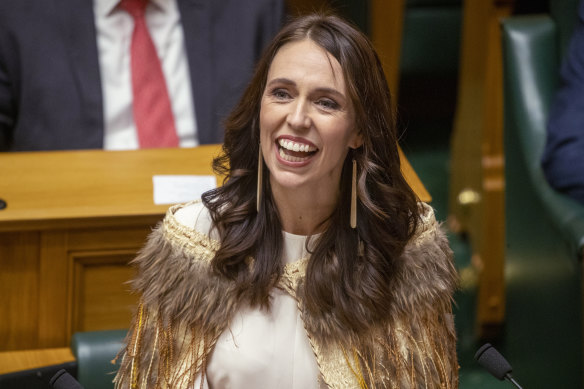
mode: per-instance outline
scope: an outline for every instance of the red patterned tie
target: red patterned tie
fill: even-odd
[[[146,24],[144,14],[148,0],[121,0],[120,7],[130,14],[134,20],[134,26],[131,44],[131,68],[133,99],[133,114],[138,133],[139,147],[144,148],[167,147],[177,147],[179,143],[177,135],[169,97],[160,61]]]

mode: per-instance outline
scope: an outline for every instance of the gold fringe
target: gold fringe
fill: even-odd
[[[375,370],[375,358],[373,354],[371,363],[368,363],[366,358],[361,354],[357,348],[353,348],[353,355],[355,363],[359,368],[359,372],[364,370],[360,367],[360,359],[363,360],[363,363],[368,375],[369,381],[370,382],[375,386],[374,381],[375,383],[375,375],[374,375],[372,370],[371,365],[373,365],[373,370]],[[363,377],[363,381],[365,382],[364,378],[362,373],[361,372],[361,377]]]
[[[428,388],[457,388],[455,367],[456,358],[453,343],[448,337],[436,336],[444,325],[438,318],[426,317],[411,331],[398,325],[379,330],[376,336],[363,340],[362,346],[356,345],[337,346],[341,352],[339,356],[347,372],[355,378],[354,387],[363,389],[411,387]],[[128,344],[126,369],[129,377],[120,379],[129,381],[130,387],[135,388],[140,384],[144,387],[167,388],[193,388],[194,382],[200,375],[202,388],[206,378],[208,358],[220,334],[216,329],[196,328],[163,319],[161,313],[155,314],[140,304]],[[336,388],[340,382],[333,379],[331,383]],[[318,365],[321,371],[327,370],[327,366]],[[326,373],[322,378],[325,383],[329,377]],[[336,375],[340,372],[328,372]],[[366,343],[373,347],[366,347]],[[322,352],[323,348],[317,347]]]
[[[353,368],[353,366],[348,357],[345,348],[341,346],[343,355],[345,359],[345,361],[347,365],[356,378],[357,378],[360,389],[368,389],[367,385],[360,368],[359,363],[359,362],[355,349],[353,349],[353,356],[355,364],[355,368]]]
[[[143,378],[142,383],[142,387],[147,387],[147,380],[150,376],[155,354],[156,353],[159,337],[159,330],[160,329],[156,328],[155,337],[152,353],[148,367],[146,374]]]
[[[130,380],[132,389],[136,389],[138,386],[138,364],[140,348],[140,337],[143,324],[143,318],[144,312],[143,305],[140,303],[138,313],[138,327],[134,333],[132,357],[131,370],[131,375]]]

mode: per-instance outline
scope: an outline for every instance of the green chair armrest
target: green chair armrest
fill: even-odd
[[[560,194],[549,186],[541,189],[540,195],[547,206],[547,210],[555,224],[565,238],[571,250],[580,261],[584,260],[584,206],[578,203],[567,196]]]
[[[102,389],[114,387],[112,381],[117,367],[111,363],[121,349],[123,340],[128,330],[105,330],[103,331],[79,332],[74,334],[71,341],[71,348],[77,360],[78,369],[77,374],[78,381],[83,385],[85,389]]]

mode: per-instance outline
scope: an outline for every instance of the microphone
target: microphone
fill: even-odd
[[[83,386],[72,376],[64,369],[61,369],[50,379],[49,384],[51,388],[56,389],[83,389]]]
[[[494,376],[500,380],[508,379],[517,389],[522,389],[522,387],[515,381],[511,375],[512,370],[511,366],[508,362],[490,343],[486,343],[477,351],[474,357],[478,362],[482,366]]]

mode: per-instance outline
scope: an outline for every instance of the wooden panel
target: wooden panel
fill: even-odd
[[[129,228],[101,229],[82,229],[69,232],[68,241],[68,257],[69,265],[72,270],[71,288],[69,298],[71,308],[68,326],[68,333],[72,334],[77,331],[84,331],[125,328],[129,325],[132,309],[136,306],[137,297],[129,294],[129,287],[126,283],[132,278],[133,272],[132,268],[128,266],[128,262],[134,258],[139,250],[144,244],[154,225]]]
[[[101,230],[54,231],[11,233],[0,233],[0,254],[2,269],[0,273],[0,290],[2,298],[0,313],[5,320],[0,320],[0,350],[10,350],[67,346],[73,331],[124,328],[129,324],[131,310],[136,304],[136,297],[129,294],[126,282],[132,278],[132,270],[127,264],[144,244],[152,226]]]
[[[71,296],[72,302],[72,323],[71,334],[78,331],[86,331],[127,328],[130,322],[132,312],[138,301],[138,296],[131,294],[128,282],[134,275],[133,269],[127,263],[135,257],[135,250],[117,251],[89,252],[74,253],[71,257],[74,269],[74,275],[73,292]]]
[[[482,271],[480,275],[477,310],[477,320],[480,337],[486,339],[494,338],[500,335],[505,316],[505,280],[504,276],[505,256],[504,161],[503,138],[503,87],[502,50],[499,20],[511,13],[511,6],[499,3],[492,13],[487,32],[487,38],[489,42],[487,57],[486,85],[490,86],[484,104],[484,119],[485,125],[482,136],[482,150],[481,159],[482,179],[481,188],[482,196],[480,225],[482,229],[478,242]]]
[[[503,89],[499,18],[510,14],[513,1],[489,0],[466,0],[464,4],[461,63],[457,109],[451,147],[451,167],[448,223],[453,231],[468,234],[473,254],[473,263],[480,272],[477,308],[477,324],[479,337],[486,338],[497,336],[502,328],[505,312],[504,251],[505,243],[503,124]]]
[[[98,250],[131,249],[136,252],[142,247],[155,224],[151,225],[142,225],[131,228],[88,229],[81,229],[68,232],[69,236],[68,241],[68,252]]]
[[[133,272],[127,263],[135,257],[139,249],[143,246],[153,226],[110,229],[105,230],[97,229],[76,230],[69,233],[69,259],[74,274],[71,299],[72,309],[72,317],[69,332],[94,330],[126,328],[129,324],[132,310],[136,305],[137,297],[129,294],[129,286],[125,283],[132,278]]]
[[[403,29],[403,24],[405,0],[371,0],[370,4],[371,10],[370,14],[371,22],[371,36],[373,43],[382,63],[383,67],[394,101],[394,106],[398,95],[399,75],[399,69]]]
[[[71,279],[70,269],[67,260],[67,233],[63,231],[47,231],[41,233],[41,243],[39,277],[39,292],[38,329],[39,339],[35,348],[44,348],[59,347],[67,345],[69,340],[69,334],[67,330],[70,308],[68,301],[69,284]]]
[[[0,350],[13,350],[21,348],[35,348],[37,340],[37,321],[38,293],[38,264],[39,234],[32,232],[24,232],[20,233],[0,233]]]
[[[75,359],[69,346],[64,348],[43,349],[35,350],[11,351],[0,352],[0,374],[4,374],[18,371],[38,368],[52,365],[61,364],[74,361]]]
[[[464,1],[463,16],[463,26],[458,96],[451,147],[451,164],[449,208],[449,227],[456,232],[468,232],[471,224],[478,225],[470,221],[478,218],[479,211],[478,206],[481,190],[481,139],[485,124],[483,115],[486,91],[487,41],[488,22],[492,11],[492,5],[490,0]]]

